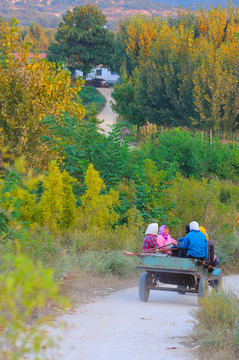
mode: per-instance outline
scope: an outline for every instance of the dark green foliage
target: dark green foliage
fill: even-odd
[[[203,140],[201,135],[192,133],[176,128],[170,131],[165,131],[159,135],[155,141],[142,145],[139,153],[141,157],[153,159],[159,169],[165,169],[173,175],[178,171],[184,176],[188,177],[192,176],[198,179],[204,177],[217,176],[222,179],[232,179],[237,177],[239,173],[239,165],[237,161],[237,148],[231,145],[223,145],[218,142],[214,142],[212,148],[210,145],[208,140]]]
[[[134,77],[127,78],[125,74],[122,79],[122,83],[114,86],[114,90],[112,96],[115,101],[112,105],[113,110],[123,117],[122,118],[128,121],[133,124],[140,126],[145,124],[146,120],[145,116],[142,114],[141,107],[139,100],[136,95],[135,80],[133,79],[137,77],[137,73],[135,70]]]
[[[61,156],[64,157],[64,168],[73,177],[81,181],[83,180],[84,174],[90,162],[92,163],[97,171],[99,171],[102,178],[107,186],[111,187],[119,183],[123,177],[129,177],[130,169],[130,164],[129,160],[130,156],[128,149],[128,144],[120,139],[120,131],[117,127],[113,128],[111,133],[106,137],[98,131],[97,122],[84,120],[80,122],[73,117],[66,114],[61,114],[61,121],[57,121],[54,117],[49,117],[45,119],[43,123],[50,129],[53,136],[45,136],[42,140],[50,145],[53,149],[57,148]]]
[[[82,71],[86,75],[95,66],[102,64],[106,66],[110,66],[111,58],[114,48],[114,35],[108,30],[105,27],[107,21],[105,16],[98,8],[98,7],[89,3],[88,5],[75,7],[72,11],[68,10],[63,18],[63,21],[59,24],[55,38],[55,42],[49,48],[48,60],[56,62],[65,61],[69,69],[73,70],[77,69]]]
[[[77,96],[77,98],[76,100],[81,104],[86,107],[86,112],[91,111],[92,105],[93,104],[94,104],[96,112],[99,113],[105,104],[106,100],[104,96],[94,87],[90,86],[83,86],[80,92]]]

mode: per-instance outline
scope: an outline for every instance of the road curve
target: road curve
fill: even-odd
[[[116,124],[117,115],[114,111],[113,113],[110,103],[111,99],[112,101],[111,95],[113,91],[113,89],[111,88],[97,88],[98,91],[105,97],[106,101],[105,105],[102,110],[97,116],[97,118],[102,121],[104,121],[100,124],[99,128],[103,130],[107,136],[107,133],[111,131],[111,126],[115,124]]]

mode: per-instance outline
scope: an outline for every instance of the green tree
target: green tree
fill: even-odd
[[[145,124],[146,120],[145,117],[140,110],[140,103],[136,93],[137,89],[137,77],[138,73],[136,68],[132,77],[129,77],[125,74],[122,78],[122,84],[116,84],[113,91],[112,96],[115,101],[112,104],[112,109],[120,115],[121,115],[123,119],[128,121],[133,124],[137,125],[137,141],[139,141],[139,127]]]
[[[105,25],[107,21],[106,16],[95,5],[87,4],[88,5],[75,7],[72,11],[68,10],[61,23],[59,24],[55,38],[56,42],[49,47],[49,51],[48,60],[56,62],[61,61],[65,61],[70,70],[78,69],[83,71],[84,75],[88,73],[95,66],[101,64],[109,66],[114,47],[114,37],[113,33],[106,29]]]

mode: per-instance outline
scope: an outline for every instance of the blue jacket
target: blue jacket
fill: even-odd
[[[208,246],[206,237],[201,231],[191,230],[185,237],[181,244],[181,247],[186,250],[187,250],[188,254],[194,257],[207,259],[208,255]]]

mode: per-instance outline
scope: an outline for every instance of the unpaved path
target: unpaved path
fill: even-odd
[[[192,352],[182,344],[192,331],[193,325],[192,311],[197,309],[198,303],[197,296],[193,294],[181,295],[175,292],[151,291],[148,303],[140,302],[138,296],[138,287],[119,291],[95,302],[78,307],[75,313],[65,315],[61,320],[67,324],[67,328],[63,331],[59,331],[61,338],[59,351],[54,351],[53,359],[74,360],[176,360],[195,359]],[[239,292],[239,275],[224,277],[225,288],[229,284],[232,290]]]
[[[98,91],[106,98],[106,102],[104,107],[101,112],[97,115],[97,117],[99,120],[103,120],[103,123],[99,126],[105,133],[107,136],[107,133],[111,131],[111,126],[117,123],[116,122],[117,115],[116,113],[112,111],[110,103],[111,99],[112,100],[111,96],[113,89],[111,88],[97,88]]]

